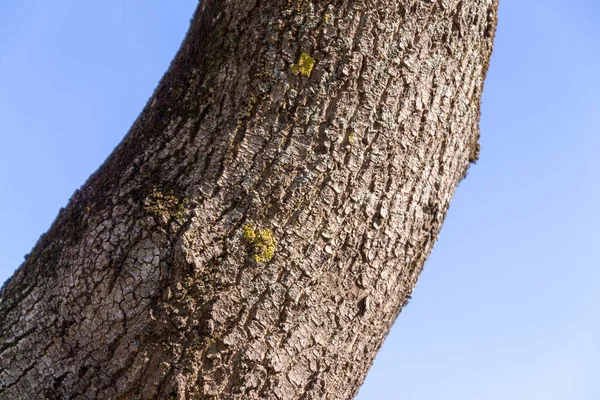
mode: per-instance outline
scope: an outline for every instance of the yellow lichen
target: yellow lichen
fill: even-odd
[[[353,132],[350,132],[348,139],[350,144],[351,144],[355,143],[356,139],[356,132],[352,131]]]
[[[305,76],[309,77],[316,62],[310,55],[306,53],[302,53],[297,64],[291,64],[290,68],[293,74],[297,75],[299,73]]]
[[[331,15],[328,13],[324,15],[324,19],[325,23],[329,23],[330,19],[331,19]]]
[[[244,237],[248,242],[252,243],[256,238],[256,232],[253,226],[246,225],[243,227],[244,233]]]
[[[184,203],[186,199],[181,199],[170,192],[164,193],[153,187],[151,194],[145,199],[144,208],[149,213],[159,217],[164,217],[168,219],[172,217],[179,219],[183,218],[185,210],[185,205]]]
[[[264,229],[257,229],[250,225],[245,225],[243,228],[244,234],[244,238],[251,247],[252,255],[252,259],[256,262],[269,262],[273,257],[275,253],[275,246],[276,244],[271,229],[266,228]]]

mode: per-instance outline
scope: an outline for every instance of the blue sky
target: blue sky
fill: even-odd
[[[495,49],[483,99],[481,159],[458,188],[441,235],[408,307],[403,311],[387,339],[357,399],[362,400],[506,400],[600,400],[600,318],[596,308],[600,301],[599,239],[600,213],[600,156],[600,76],[597,72],[600,64],[600,3],[592,0],[502,0]],[[0,3],[0,213],[0,283],[9,277],[76,188],[98,167],[131,126],[177,50],[196,4],[195,0],[59,1],[5,0]]]

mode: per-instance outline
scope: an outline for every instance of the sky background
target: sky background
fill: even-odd
[[[439,239],[416,288],[411,303],[402,312],[382,348],[357,399],[398,400],[600,400],[600,320],[597,308],[600,303],[599,235],[600,217],[600,99],[600,24],[600,3],[596,0],[502,0],[495,49],[485,87],[482,114],[481,158],[458,188]],[[7,280],[73,193],[117,145],[145,104],[179,46],[197,2],[193,0],[51,1],[1,0],[0,11],[0,283]]]

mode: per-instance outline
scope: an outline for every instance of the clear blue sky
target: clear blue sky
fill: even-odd
[[[409,306],[403,311],[387,339],[357,399],[397,400],[600,400],[600,319],[597,307],[600,302],[599,236],[600,216],[600,99],[600,3],[595,0],[502,0],[495,51],[483,98],[481,159],[459,187],[442,232]],[[167,67],[184,34],[197,1],[121,0],[91,1],[59,0],[55,1],[3,0],[0,4],[0,216],[0,283],[9,277],[70,196],[100,164],[128,130]]]

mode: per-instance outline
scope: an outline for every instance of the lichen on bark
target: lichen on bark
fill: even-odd
[[[254,261],[258,263],[270,262],[275,254],[276,245],[273,233],[270,228],[258,229],[250,225],[246,225],[243,227],[244,231],[244,238],[250,246],[251,250],[251,256]]]
[[[311,73],[316,62],[316,60],[312,58],[309,54],[303,52],[300,56],[297,63],[291,65],[290,69],[294,75],[300,74],[310,78]]]

